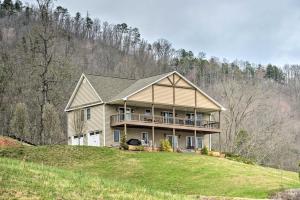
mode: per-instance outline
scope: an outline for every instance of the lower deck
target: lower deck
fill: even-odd
[[[148,128],[144,127],[145,128],[135,127],[127,127],[127,133],[126,137],[127,141],[131,139],[137,139],[141,141],[142,145],[152,147],[159,148],[161,140],[169,140],[172,147],[182,149],[201,149],[205,146],[211,150],[211,134],[204,134],[204,132],[196,132],[196,141],[195,139],[195,135],[194,131],[188,131],[180,130],[175,132],[175,137],[173,137],[173,131],[169,129],[155,128],[152,136],[152,128]],[[121,138],[124,134],[124,127],[115,127],[112,132],[112,144],[108,144],[106,145],[117,146],[120,144]],[[155,137],[153,141],[153,136]],[[174,147],[173,145],[174,142]]]

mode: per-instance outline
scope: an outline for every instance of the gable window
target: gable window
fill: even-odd
[[[91,119],[91,108],[87,108],[86,111],[86,118],[87,120]]]
[[[120,142],[120,130],[116,130],[118,129],[114,130],[113,134],[114,138],[114,142]]]

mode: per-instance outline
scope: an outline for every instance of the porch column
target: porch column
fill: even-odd
[[[196,120],[197,116],[197,111],[195,107],[194,109],[194,129],[195,127],[194,132],[194,142],[195,140],[194,149],[196,153],[197,149],[197,135],[196,126],[197,120],[196,122],[197,118]]]
[[[154,104],[152,104],[152,124],[153,122],[152,129],[152,149],[153,151],[155,146],[154,145],[154,138],[155,140],[154,135],[154,119],[155,121],[154,112]]]
[[[221,132],[219,132],[219,151],[222,152],[221,141]],[[219,111],[219,128],[221,131],[221,111]]]
[[[172,144],[173,148],[173,152],[175,152],[175,128],[173,128],[173,140]],[[175,125],[175,108],[173,105],[173,125]],[[178,141],[177,142],[178,144]]]
[[[209,134],[209,147],[208,148],[210,152],[211,150],[211,134]],[[209,116],[209,121],[211,121],[211,112]]]
[[[127,103],[125,99],[124,104],[124,134],[126,139],[127,137],[127,123],[126,125],[127,115],[126,117],[127,113],[126,114],[127,110]]]

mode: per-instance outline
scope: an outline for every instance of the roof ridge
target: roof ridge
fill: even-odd
[[[107,75],[96,74],[86,73],[86,75],[97,76],[105,77],[116,78],[120,79],[135,80],[140,80],[138,79],[124,77],[113,76]]]
[[[157,76],[170,73],[174,71],[170,71],[170,72],[161,73],[157,74],[144,77],[138,79],[134,78],[122,77],[115,76],[105,75],[98,74],[86,73],[86,75],[97,76],[107,77],[114,78],[122,79],[133,80],[137,81],[139,80],[148,78]]]
[[[148,76],[141,78],[140,79],[143,79],[152,77],[161,75],[166,74],[168,74],[174,71],[168,71],[170,72],[166,72],[153,75]],[[139,79],[138,79],[138,80],[139,80]]]

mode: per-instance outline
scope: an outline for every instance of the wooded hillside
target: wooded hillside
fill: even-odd
[[[47,144],[66,143],[66,117],[63,110],[82,72],[109,75],[132,78],[139,78],[175,70],[177,70],[221,103],[227,108],[222,117],[223,124],[222,143],[223,151],[239,154],[261,164],[288,169],[296,170],[300,159],[300,65],[293,65],[277,66],[270,64],[266,66],[238,60],[232,62],[215,57],[207,58],[204,52],[196,53],[183,49],[174,49],[168,40],[160,39],[151,44],[142,37],[138,28],[132,27],[126,23],[112,24],[78,13],[72,17],[67,9],[53,4],[52,0],[38,0],[34,6],[25,5],[20,1],[5,0],[1,4],[0,13],[0,133],[4,135],[14,134],[23,139],[38,144]]]

